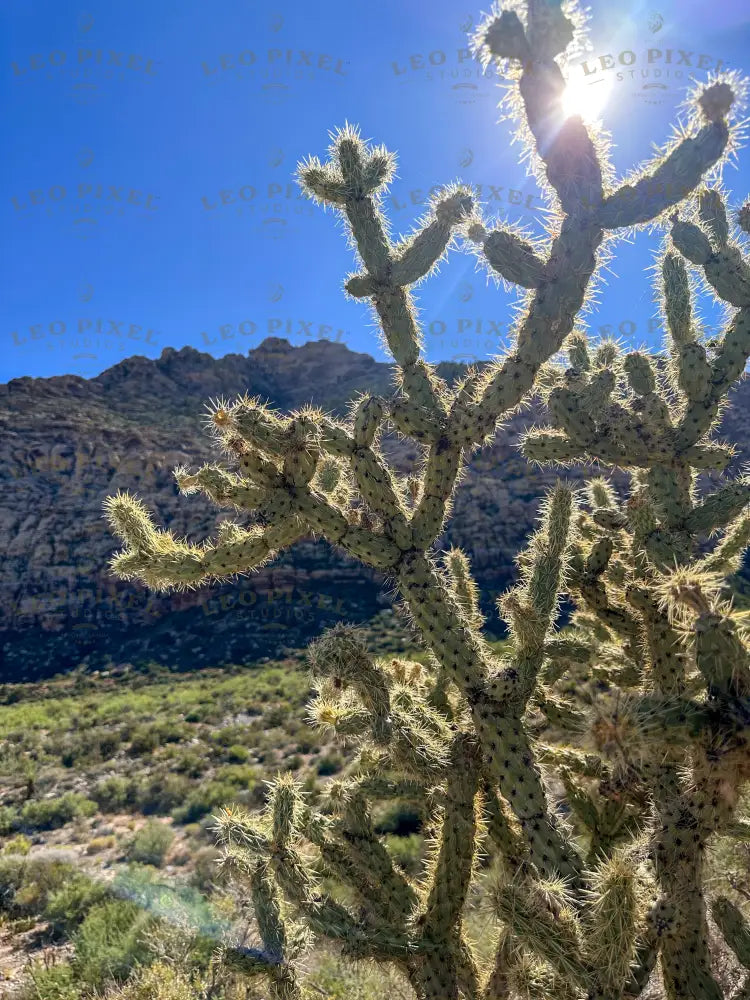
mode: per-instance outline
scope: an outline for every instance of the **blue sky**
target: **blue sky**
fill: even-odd
[[[341,282],[355,264],[340,221],[302,196],[293,180],[296,164],[309,155],[326,156],[330,130],[349,122],[360,126],[362,137],[398,153],[398,175],[385,202],[393,236],[408,233],[423,214],[429,189],[458,179],[479,186],[487,215],[519,221],[539,233],[543,202],[510,143],[509,123],[497,123],[498,83],[468,57],[466,35],[482,13],[471,1],[326,0],[318,5],[291,0],[135,0],[123,5],[104,0],[4,0],[0,20],[3,149],[0,191],[2,310],[0,382],[24,375],[95,374],[133,353],[157,358],[164,348],[189,345],[217,356],[252,349],[271,333],[297,344],[324,336],[383,359],[367,304],[345,300]],[[602,119],[615,138],[615,166],[623,173],[667,136],[691,76],[701,79],[719,63],[750,74],[750,23],[743,0],[712,4],[661,0],[648,4],[592,0],[592,51],[575,72],[583,94],[608,93]],[[416,294],[429,360],[487,358],[505,342],[514,297],[476,273],[474,256],[458,250]],[[642,233],[632,244],[620,243],[591,328],[608,327],[633,345],[659,343],[647,269],[657,240]],[[750,192],[750,148],[724,176],[738,206]]]

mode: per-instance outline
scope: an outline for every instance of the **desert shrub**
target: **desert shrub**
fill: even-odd
[[[32,843],[27,837],[22,834],[18,834],[7,841],[0,852],[7,855],[10,854],[27,855],[31,849]]]
[[[218,943],[229,929],[228,920],[219,914],[215,906],[194,886],[183,884],[174,885],[166,883],[163,876],[152,867],[136,863],[132,863],[119,873],[113,883],[113,892],[138,906],[142,912],[151,914],[154,920],[150,930],[154,944],[159,948],[161,954],[170,953],[164,950],[170,937],[174,945],[180,939],[182,951],[190,951],[191,961],[206,966]]]
[[[0,806],[0,836],[8,835],[14,830],[18,815],[18,810],[10,806]]]
[[[88,912],[82,923],[73,936],[74,952],[73,967],[80,982],[92,987],[100,987],[110,980],[124,981],[137,964],[147,964],[152,956],[147,943],[149,929],[153,929],[154,918],[140,909],[136,904],[127,900],[114,899],[94,905]]]
[[[135,757],[148,755],[154,751],[160,744],[160,735],[159,728],[155,725],[140,725],[135,729],[131,735],[131,740],[129,750],[130,755]]]
[[[0,911],[9,911],[13,898],[22,881],[25,864],[23,857],[14,856],[12,857],[0,857]]]
[[[229,747],[224,755],[224,758],[228,763],[241,764],[245,763],[249,760],[250,754],[249,750],[244,746],[240,744],[234,744]]]
[[[159,771],[139,783],[136,795],[136,801],[139,809],[145,815],[158,814],[165,815],[169,813],[180,803],[184,803],[191,793],[193,786],[185,776],[167,773]]]
[[[423,838],[416,832],[406,836],[389,835],[385,837],[385,843],[389,854],[397,864],[409,875],[418,875],[421,870],[423,856],[424,842]]]
[[[195,823],[216,808],[241,798],[236,785],[229,782],[210,781],[191,791],[186,798],[183,805],[173,809],[172,816],[175,822],[180,824]]]
[[[97,804],[102,812],[112,813],[124,811],[134,804],[136,795],[136,785],[132,780],[119,776],[113,776],[97,782],[91,793],[92,798]]]
[[[344,761],[342,757],[339,753],[331,753],[330,752],[321,756],[317,762],[317,774],[322,777],[333,775],[341,771],[344,765]]]
[[[97,747],[98,753],[102,760],[108,760],[117,752],[122,742],[122,737],[120,732],[116,730],[107,730],[98,737],[97,741]]]
[[[223,782],[231,785],[246,792],[252,792],[258,783],[258,772],[253,766],[238,764],[228,764],[218,768],[215,773],[215,780],[218,782]]]
[[[52,965],[46,965],[40,962],[35,962],[30,965],[28,972],[30,982],[24,989],[21,995],[21,1000],[79,1000],[82,994],[76,979],[75,971],[68,962],[58,962]]]
[[[84,919],[93,906],[102,902],[107,898],[109,890],[105,884],[96,881],[79,872],[61,887],[50,894],[43,912],[45,917],[50,923],[52,932],[59,936],[69,936]]]
[[[163,823],[154,820],[148,822],[138,831],[128,847],[127,858],[131,861],[161,867],[174,839],[174,833],[172,829]]]
[[[208,893],[219,880],[220,876],[217,865],[220,853],[215,847],[203,847],[195,852],[193,869],[190,879],[190,884],[202,892]]]
[[[189,729],[181,722],[171,720],[167,720],[159,723],[156,728],[160,745],[163,745],[175,743],[179,743],[189,738],[191,734]]]
[[[237,725],[220,728],[209,735],[210,741],[220,747],[228,748],[238,743],[247,733],[247,727]]]
[[[264,722],[268,728],[273,728],[283,726],[288,719],[289,711],[288,706],[280,705],[274,707],[264,714]]]
[[[200,985],[175,966],[164,961],[157,961],[152,965],[133,974],[124,985],[108,994],[109,1000],[200,1000],[205,994]]]
[[[86,855],[93,855],[112,848],[116,845],[116,836],[111,835],[104,835],[93,838],[87,845],[86,850]]]
[[[207,763],[205,754],[200,754],[193,750],[184,750],[180,748],[173,748],[167,758],[171,761],[171,768],[177,773],[193,779],[198,778],[203,774],[207,767]]]
[[[0,906],[15,917],[19,917],[42,914],[51,896],[74,878],[77,873],[75,866],[67,859],[52,852],[26,857],[11,857],[0,859]]]
[[[97,803],[82,795],[68,791],[62,796],[55,798],[39,800],[33,800],[26,802],[21,810],[19,819],[20,827],[32,830],[50,830],[59,828],[79,817],[88,817],[94,815],[97,811]]]
[[[212,714],[212,709],[208,706],[195,706],[188,711],[184,716],[185,722],[193,724],[198,723],[208,722]]]

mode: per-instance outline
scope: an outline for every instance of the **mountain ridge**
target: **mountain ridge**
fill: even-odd
[[[32,679],[75,668],[104,669],[114,664],[155,662],[183,668],[226,662],[244,663],[300,646],[337,619],[364,622],[390,607],[379,576],[321,541],[304,540],[252,576],[183,594],[153,595],[138,584],[116,580],[108,574],[108,559],[118,547],[102,517],[102,501],[120,488],[140,495],[160,524],[197,542],[214,533],[221,511],[200,496],[180,497],[171,474],[174,467],[215,460],[216,454],[201,422],[209,398],[230,398],[248,391],[284,412],[311,403],[340,417],[358,392],[389,393],[395,368],[337,342],[313,341],[297,346],[281,338],[267,338],[255,350],[216,358],[193,348],[165,348],[158,360],[133,355],[90,380],[73,375],[16,378],[0,387],[0,461],[9,481],[0,504],[0,542],[6,555],[0,570],[0,680]],[[533,402],[503,423],[491,445],[472,455],[441,545],[459,544],[471,555],[492,632],[501,628],[492,602],[513,580],[515,556],[536,517],[540,499],[560,472],[529,465],[515,447],[522,429],[542,415]],[[750,448],[750,382],[737,386],[722,426],[722,434],[739,445],[738,463]],[[403,472],[419,457],[416,444],[390,436],[382,442],[386,455]],[[461,363],[443,362],[437,372],[450,381],[466,369]],[[566,478],[581,479],[586,470],[566,470]]]

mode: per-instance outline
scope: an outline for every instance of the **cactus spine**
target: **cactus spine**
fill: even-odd
[[[397,244],[390,241],[380,199],[394,173],[394,157],[383,147],[367,147],[349,124],[335,134],[326,163],[313,158],[299,167],[299,183],[310,198],[344,217],[361,265],[344,283],[348,296],[369,301],[400,376],[390,399],[364,394],[341,421],[310,406],[285,417],[249,396],[210,405],[208,425],[227,461],[174,473],[181,493],[201,490],[222,508],[258,514],[252,527],[225,521],[216,539],[194,546],[157,527],[141,501],[125,493],[107,499],[106,513],[124,548],[111,560],[113,573],[156,589],[183,588],[250,572],[312,532],[384,574],[394,583],[431,657],[428,665],[372,657],[357,630],[340,625],[314,643],[308,657],[318,693],[310,707],[311,720],[352,740],[359,749],[344,778],[331,784],[323,807],[313,809],[288,775],[276,779],[262,816],[227,807],[216,820],[226,866],[249,887],[263,948],[227,950],[227,962],[267,979],[273,997],[295,1000],[306,992],[294,963],[308,933],[337,943],[345,955],[400,967],[420,1000],[492,1000],[520,996],[621,1000],[642,995],[658,964],[668,1000],[723,997],[711,963],[705,896],[705,850],[710,837],[742,829],[736,806],[750,767],[745,729],[750,717],[748,639],[720,585],[738,567],[750,535],[750,481],[740,477],[700,490],[700,473],[725,471],[733,452],[711,436],[728,393],[750,357],[750,267],[732,229],[719,185],[700,187],[735,142],[731,118],[738,80],[720,77],[695,92],[692,117],[672,143],[627,182],[617,185],[602,135],[562,111],[564,55],[583,24],[573,5],[532,0],[486,17],[473,42],[484,63],[499,61],[512,81],[512,109],[554,212],[545,243],[484,219],[470,188],[454,184],[435,197],[421,229]],[[518,560],[519,583],[498,602],[511,637],[503,659],[486,640],[469,559],[454,549],[439,563],[435,552],[467,457],[536,386],[546,399],[550,425],[527,433],[522,448],[530,461],[563,465],[589,461],[628,472],[631,492],[624,499],[605,476],[590,480],[585,497],[560,481],[543,504],[539,527]],[[459,236],[489,272],[524,291],[512,349],[450,388],[424,359],[412,288],[434,271]],[[667,352],[662,359],[605,342],[595,349],[575,326],[609,242],[621,231],[666,221],[671,226],[661,265]],[[432,837],[430,856],[419,878],[405,876],[374,830],[373,807],[394,798],[419,802]],[[490,895],[499,931],[492,963],[481,964],[464,929],[464,912],[482,854],[489,851],[501,861]],[[692,269],[736,312],[717,346],[709,351],[692,320]],[[379,444],[388,429],[413,438],[425,452],[422,468],[406,479],[390,467]],[[746,963],[748,933],[739,910],[723,896],[713,902],[713,918],[740,963]],[[570,594],[577,608],[570,631],[556,630],[560,595]],[[564,789],[569,818],[563,822],[550,797],[553,778]],[[346,905],[322,888],[321,872],[347,888]],[[573,705],[563,692],[573,676],[589,698]],[[552,360],[564,346],[570,362],[566,371]],[[748,206],[737,219],[748,230]]]

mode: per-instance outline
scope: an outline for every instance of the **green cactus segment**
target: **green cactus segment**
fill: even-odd
[[[282,919],[276,887],[270,875],[268,863],[263,859],[256,864],[251,879],[251,886],[253,905],[260,932],[272,969],[270,973],[272,1000],[301,1000],[302,996],[294,969],[285,959],[287,952],[286,930]]]
[[[482,242],[484,256],[494,271],[510,282],[526,288],[537,288],[542,280],[544,263],[536,254],[532,245],[517,235],[508,231],[496,230],[485,237]]]
[[[554,892],[547,892],[544,884],[525,883],[520,885],[512,884],[500,886],[494,891],[493,902],[498,916],[517,938],[525,942],[532,951],[547,962],[567,982],[585,991],[590,986],[590,975],[580,956],[581,949],[580,930],[570,909],[555,898]]]
[[[708,122],[691,137],[687,137],[678,142],[665,158],[660,158],[654,168],[634,184],[626,184],[605,199],[597,214],[598,221],[604,228],[611,229],[628,227],[648,222],[686,198],[700,183],[704,175],[724,154],[729,140],[729,128],[724,120]]]
[[[700,566],[706,572],[711,573],[718,572],[730,575],[737,572],[741,566],[745,551],[750,545],[750,514],[743,515],[728,526],[721,539],[712,552],[702,560]]]
[[[725,527],[750,505],[750,479],[741,479],[730,483],[713,493],[702,503],[694,508],[686,519],[686,529],[694,534],[709,534]]]
[[[591,896],[583,939],[583,952],[588,965],[596,971],[597,985],[602,995],[617,997],[628,977],[633,961],[640,918],[637,879],[632,862],[620,853],[601,862],[593,872]]]
[[[459,974],[458,956],[464,950],[463,963],[469,969],[475,968],[472,954],[461,947],[461,918],[475,864],[476,811],[474,802],[479,780],[479,761],[476,745],[467,739],[457,738],[454,742],[450,763],[450,773],[445,787],[440,834],[436,852],[428,867],[428,876],[432,879],[428,897],[416,922],[425,959],[421,974],[427,996],[458,998]]]
[[[729,239],[729,225],[724,204],[718,190],[714,189],[705,189],[700,191],[699,200],[699,213],[701,221],[709,231],[712,241],[722,248],[726,247]]]
[[[738,960],[746,969],[750,969],[750,930],[740,911],[728,898],[721,896],[714,900],[711,909],[712,916],[722,932],[725,940],[736,956]]]
[[[483,627],[485,620],[479,608],[479,591],[475,581],[472,576],[470,562],[465,553],[456,547],[452,547],[446,554],[445,562],[450,581],[457,600],[460,605],[471,628],[477,630]]]
[[[730,618],[712,609],[707,609],[695,620],[696,660],[697,666],[705,678],[709,695],[721,698],[731,698],[746,697],[750,692],[750,657],[745,643],[734,623]]]
[[[476,812],[474,803],[479,781],[479,760],[476,744],[466,739],[457,738],[454,743],[444,795],[443,814],[438,851],[432,865],[432,885],[420,920],[423,938],[433,941],[447,940],[460,920],[475,862]]]

